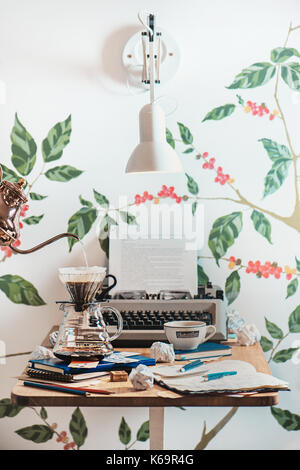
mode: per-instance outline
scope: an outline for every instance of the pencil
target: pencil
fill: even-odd
[[[67,393],[76,394],[86,396],[91,393],[95,393],[109,395],[114,393],[106,390],[95,389],[85,388],[72,388],[65,386],[61,385],[57,385],[42,383],[32,382],[28,381],[24,381],[24,385],[48,390],[59,391]]]

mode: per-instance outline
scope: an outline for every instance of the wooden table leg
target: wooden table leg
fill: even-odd
[[[150,450],[163,450],[164,446],[164,407],[149,407],[149,419],[150,441]]]

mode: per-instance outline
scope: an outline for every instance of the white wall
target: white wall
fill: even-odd
[[[0,136],[1,162],[10,166],[10,135],[15,112],[39,144],[54,124],[72,114],[73,129],[70,143],[60,163],[68,163],[84,171],[83,175],[66,184],[40,179],[35,188],[36,192],[50,196],[42,202],[31,203],[33,215],[46,214],[39,226],[23,228],[21,245],[26,248],[66,229],[68,219],[79,207],[78,195],[91,199],[93,187],[116,203],[119,195],[126,194],[130,198],[146,189],[156,192],[162,184],[174,185],[179,195],[187,192],[185,174],[161,176],[124,176],[124,166],[137,141],[138,124],[137,115],[140,108],[146,101],[147,95],[130,96],[125,85],[125,76],[120,60],[123,44],[139,27],[136,14],[142,8],[157,11],[160,24],[174,36],[179,44],[182,56],[180,68],[175,78],[161,89],[160,93],[176,98],[178,105],[176,112],[168,118],[168,127],[176,134],[176,121],[184,122],[191,130],[201,151],[208,151],[231,173],[249,199],[261,204],[263,178],[269,168],[269,163],[257,141],[260,137],[269,137],[285,144],[283,128],[279,118],[271,122],[245,116],[241,109],[225,121],[200,124],[206,113],[216,106],[235,101],[236,90],[225,89],[241,69],[255,62],[269,60],[270,51],[284,42],[290,21],[300,24],[300,8],[297,0],[209,1],[84,0],[12,0],[8,2],[0,0],[0,79],[5,82],[7,89],[6,103],[0,106]],[[1,293],[0,340],[5,340],[8,354],[31,350],[60,318],[54,301],[65,295],[57,276],[57,270],[60,265],[82,263],[79,245],[68,255],[66,242],[62,241],[40,252],[27,256],[15,256],[0,265],[1,274],[18,274],[29,280],[36,286],[48,305],[37,308],[15,305]],[[271,415],[269,408],[241,409],[225,430],[210,444],[210,448],[278,449],[299,447],[299,435],[283,430]],[[288,315],[296,305],[296,297],[285,300],[286,280],[259,280],[244,273],[242,291],[234,306],[265,334],[264,315],[286,330]],[[297,232],[273,220],[273,245],[269,245],[252,229],[249,221],[231,252],[247,259],[273,260],[293,266],[295,254],[300,257]],[[166,449],[192,449],[201,438],[203,418],[207,420],[208,430],[226,413],[226,409],[190,409],[183,411],[174,408],[166,411]],[[147,417],[147,409],[83,409],[90,430],[85,448],[121,448],[117,432],[122,415],[135,430]],[[0,449],[61,448],[54,440],[38,446],[16,436],[14,430],[39,422],[31,410],[25,410],[15,418],[0,420]],[[293,392],[280,395],[280,407],[299,413],[300,382],[297,378],[299,368],[290,362],[272,367],[273,373],[290,381]],[[199,181],[201,195],[220,197],[225,194],[212,180],[211,175],[201,172],[197,161],[188,156],[182,156],[185,170]],[[8,397],[16,375],[23,369],[26,356],[8,359],[6,365],[0,365],[0,398]],[[296,149],[300,144],[298,129],[299,101],[293,103],[290,90],[283,86],[281,91]],[[207,237],[212,222],[218,217],[236,209],[235,205],[225,202],[206,202]],[[284,213],[291,197],[292,189],[288,183],[264,205]],[[241,93],[243,97],[275,107],[271,87],[266,86]],[[93,230],[86,238],[90,264],[102,264],[105,260]],[[214,281],[223,287],[228,271],[226,264],[218,267],[209,259],[203,265]],[[49,420],[58,423],[61,430],[67,429],[72,410],[48,408]],[[291,47],[300,48],[300,33],[295,31],[290,43]],[[148,448],[146,444],[137,444],[135,448]],[[210,254],[207,246],[202,254]]]

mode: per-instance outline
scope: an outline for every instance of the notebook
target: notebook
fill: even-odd
[[[29,366],[31,369],[54,372],[63,375],[74,375],[86,373],[107,371],[114,370],[123,370],[135,368],[140,364],[151,366],[156,364],[155,358],[152,358],[134,354],[129,355],[116,352],[110,355],[107,359],[93,363],[93,367],[89,367],[89,362],[86,367],[80,367],[77,365],[73,368],[71,361],[65,362],[57,359],[29,360]],[[113,360],[115,355],[115,361]]]
[[[108,375],[109,371],[96,372],[86,373],[74,374],[76,375],[70,374],[64,374],[56,372],[49,371],[32,368],[27,368],[26,373],[27,377],[23,380],[28,380],[34,378],[41,379],[47,381],[52,380],[50,381],[69,382],[76,382],[85,380],[92,379]]]
[[[152,368],[152,371],[155,377],[155,381],[160,385],[173,391],[186,394],[232,393],[273,391],[282,390],[289,390],[287,382],[268,374],[258,373],[254,367],[249,362],[234,360],[227,360],[219,362],[215,362],[201,366],[188,374],[179,372],[179,365],[163,366]],[[202,374],[221,372],[236,371],[237,375],[227,376],[205,382],[202,381]]]
[[[210,358],[224,356],[228,356],[232,355],[231,346],[218,343],[210,342],[206,342],[199,345],[196,349],[192,350],[175,350],[176,360],[191,360],[201,358]]]

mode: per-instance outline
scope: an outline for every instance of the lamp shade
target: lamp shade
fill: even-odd
[[[182,171],[182,166],[179,158],[176,152],[166,141],[166,128],[164,110],[156,103],[151,103],[144,106],[141,110],[139,114],[140,142],[134,150],[130,157],[126,167],[126,173],[149,172],[158,172],[173,173]]]

